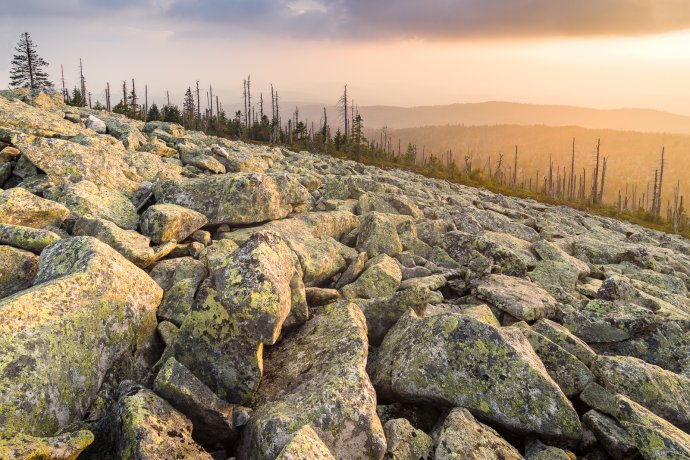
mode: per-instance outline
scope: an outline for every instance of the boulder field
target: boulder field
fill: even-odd
[[[62,105],[59,97],[0,90],[0,459],[398,459],[690,459],[690,240],[572,209],[501,195],[396,169],[382,169],[328,156],[216,138],[169,123],[135,121],[116,114]]]

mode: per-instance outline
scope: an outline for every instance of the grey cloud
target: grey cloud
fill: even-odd
[[[661,33],[690,28],[690,2],[686,0],[398,0],[185,0],[68,0],[64,2],[25,0],[10,8],[9,14],[21,12],[26,15],[32,12],[37,15],[55,11],[57,2],[65,6],[75,14],[92,14],[109,10],[136,8],[139,14],[146,14],[155,19],[172,19],[204,24],[210,23],[221,30],[231,28],[260,34],[308,38],[357,39],[390,38],[455,39],[467,37],[543,37],[547,36],[638,35]]]

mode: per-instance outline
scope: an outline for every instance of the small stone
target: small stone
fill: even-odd
[[[338,289],[343,288],[342,287],[355,281],[359,275],[364,271],[365,265],[367,261],[367,254],[363,252],[360,252],[355,259],[353,259],[338,280],[335,286],[337,290]]]
[[[86,121],[86,127],[94,131],[99,134],[105,134],[107,128],[105,122],[96,117],[92,115],[89,115]]]
[[[393,460],[416,460],[430,458],[433,450],[433,441],[431,437],[422,431],[414,428],[407,419],[402,418],[387,421],[384,425],[384,431],[387,442],[387,451],[386,458]]]
[[[307,303],[311,306],[320,306],[338,300],[340,297],[340,292],[335,289],[330,289],[311,287],[307,287],[305,290]]]
[[[5,224],[0,223],[0,245],[6,245],[40,254],[45,247],[61,239],[59,235],[48,230]]]
[[[385,254],[382,254],[367,261],[365,269],[356,281],[343,287],[341,290],[342,296],[349,299],[358,298],[369,298],[384,297],[393,293],[399,288],[402,277],[402,273],[398,262]]]

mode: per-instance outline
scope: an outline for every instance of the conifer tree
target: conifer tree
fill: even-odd
[[[150,121],[157,121],[161,119],[161,114],[158,107],[156,103],[153,103],[150,107],[147,114],[147,120]]]
[[[196,114],[196,107],[193,92],[189,86],[185,93],[183,104],[183,118],[188,128],[189,127],[193,126],[193,122],[195,118]]]
[[[53,88],[53,83],[48,79],[48,75],[43,69],[48,66],[47,62],[37,54],[36,47],[31,38],[28,32],[21,34],[20,39],[15,49],[17,54],[14,55],[11,63],[12,67],[10,71],[10,86],[14,88],[26,88],[34,90]]]

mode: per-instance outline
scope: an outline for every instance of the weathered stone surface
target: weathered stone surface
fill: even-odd
[[[265,344],[273,344],[278,338],[282,324],[290,312],[292,305],[292,294],[291,281],[296,275],[295,262],[289,248],[279,237],[271,232],[254,233],[251,238],[217,265],[210,265],[211,277],[219,294],[219,300],[233,317],[241,329],[250,337]]]
[[[38,264],[39,258],[35,254],[9,246],[0,245],[0,299],[30,287],[38,269]]]
[[[89,115],[86,121],[86,128],[90,129],[99,134],[105,134],[107,128],[105,123],[100,119],[92,115]]]
[[[643,457],[651,459],[677,459],[690,458],[690,436],[670,423],[654,414],[628,398],[618,395],[618,419],[629,434]]]
[[[401,418],[387,421],[384,425],[384,431],[387,442],[387,447],[386,458],[393,460],[416,460],[430,458],[433,450],[433,439],[421,430],[414,428],[407,419]]]
[[[557,301],[547,292],[534,284],[519,278],[503,275],[495,274],[484,277],[477,282],[476,289],[477,297],[521,320],[532,321],[544,318],[551,318],[555,315],[557,308]]]
[[[352,260],[338,280],[335,287],[338,289],[342,288],[342,287],[355,281],[359,275],[364,271],[365,265],[367,261],[367,253],[360,252],[355,259]]]
[[[0,417],[4,421],[0,429],[0,435],[5,436],[20,432],[38,436],[49,436],[61,427],[80,419],[94,400],[106,374],[117,361],[139,359],[155,332],[155,310],[162,298],[162,290],[145,274],[105,244],[87,236],[57,241],[42,252],[34,288],[0,301],[0,310],[5,320],[0,325],[0,366],[4,371],[0,376]],[[26,394],[35,394],[35,398],[26,399]]]
[[[185,367],[173,358],[169,358],[161,368],[154,382],[153,388],[156,393],[164,398],[172,405],[190,419],[193,425],[193,437],[201,443],[208,444],[224,442],[237,436],[233,423],[233,414],[234,406],[220,399]]]
[[[552,341],[531,329],[523,322],[523,326],[519,328],[529,341],[532,347],[543,363],[549,374],[559,386],[565,395],[571,398],[579,394],[594,378],[593,374],[584,363]]]
[[[584,341],[574,335],[565,327],[553,321],[547,319],[543,319],[536,322],[532,327],[536,331],[558,345],[562,348],[576,357],[588,367],[596,356],[596,352],[589,347]]]
[[[676,374],[633,357],[615,356],[600,356],[593,362],[592,370],[605,387],[616,393],[623,394],[685,431],[690,431],[690,378]]]
[[[307,287],[305,290],[306,299],[308,304],[312,306],[318,306],[327,304],[336,300],[340,298],[340,293],[335,289],[330,289],[311,287]]]
[[[208,275],[208,270],[204,263],[191,257],[181,257],[164,260],[156,264],[151,270],[149,274],[163,290],[167,291],[176,283],[185,279],[192,279],[199,283],[205,279]]]
[[[477,421],[465,408],[455,408],[448,415],[443,423],[435,451],[435,460],[463,459],[470,460],[519,460],[523,458],[519,451],[502,438],[495,430]]]
[[[403,291],[399,291],[390,296],[371,299],[353,299],[352,302],[356,304],[362,311],[366,319],[367,325],[368,336],[370,344],[377,346],[381,343],[388,331],[398,320],[402,316],[412,308],[417,314],[422,315],[430,299],[431,295],[430,290],[423,288],[414,288]]]
[[[161,243],[174,240],[180,242],[202,227],[207,223],[206,217],[201,213],[179,206],[171,204],[157,204],[148,208],[140,217],[139,224],[142,233],[150,237],[154,243]]]
[[[349,299],[360,298],[364,299],[388,296],[395,292],[398,288],[402,279],[402,273],[398,262],[385,254],[382,254],[378,256],[368,260],[365,265],[365,269],[359,277],[354,282],[343,287],[341,291],[344,297]]]
[[[527,442],[525,450],[525,460],[572,460],[572,457],[565,451],[557,447],[547,445],[538,440],[531,440]]]
[[[255,410],[242,435],[242,451],[250,458],[271,458],[279,453],[293,434],[305,425],[310,425],[335,457],[345,459],[366,458],[381,459],[387,447],[382,427],[376,413],[376,395],[365,370],[367,355],[366,325],[363,315],[354,304],[340,303],[326,306],[323,311],[271,349],[265,360],[266,373],[256,397]]]
[[[111,221],[120,227],[127,230],[133,230],[137,228],[139,217],[131,201],[123,194],[115,190],[99,187],[93,183],[86,181],[59,187],[52,187],[45,192],[45,196],[64,205],[77,217],[95,217]]]
[[[187,315],[193,308],[195,297],[200,281],[192,278],[186,278],[175,283],[170,289],[166,290],[162,301],[157,312],[158,321],[169,321],[177,326],[181,325]]]
[[[0,98],[0,127],[17,130],[40,136],[59,136],[70,137],[84,132],[84,129],[64,119],[62,112],[57,112],[42,110],[37,107],[33,107],[21,101],[17,98],[11,98],[3,94]]]
[[[134,394],[125,396],[121,399],[117,410],[121,429],[116,455],[120,458],[145,459],[205,459],[212,460],[212,456],[204,451],[192,438],[192,422],[175,409],[167,402],[148,389],[142,389]]]
[[[518,330],[499,329],[464,315],[450,313],[421,318],[412,313],[402,317],[386,336],[372,365],[372,380],[380,397],[413,402],[428,402],[466,407],[476,415],[513,430],[550,436],[577,439],[581,433],[579,420],[571,404],[553,381],[525,338]]]
[[[93,434],[87,430],[83,430],[50,437],[36,437],[20,434],[8,440],[4,440],[0,439],[0,458],[5,459],[27,459],[72,460],[76,459],[82,451],[92,443],[94,439]]]
[[[651,310],[631,304],[618,304],[610,301],[592,300],[576,309],[565,314],[563,318],[563,325],[584,341],[589,343],[604,342],[617,342],[632,338],[637,333],[654,323],[654,314]]]
[[[594,410],[591,410],[583,415],[583,421],[592,431],[599,442],[612,457],[617,460],[633,459],[640,458],[639,453],[629,434],[613,419]]]
[[[132,230],[124,230],[112,222],[107,220],[89,217],[80,217],[75,223],[73,230],[73,235],[78,236],[90,236],[98,239],[107,244],[125,257],[125,258],[139,267],[144,268],[152,264],[156,259],[156,255],[153,248],[150,247],[150,239]]]
[[[37,196],[22,188],[13,188],[3,191],[0,195],[0,223],[36,228],[42,228],[50,226],[55,227],[60,227],[63,222],[70,215],[70,211],[64,206],[58,203]]]
[[[155,186],[154,191],[157,202],[175,204],[189,208],[204,214],[212,226],[226,223],[232,225],[256,223],[283,218],[310,200],[309,192],[294,179],[286,175],[268,175],[237,173],[225,175],[175,181],[161,181]]]
[[[309,425],[305,425],[299,430],[285,446],[276,459],[277,460],[300,460],[304,459],[317,460],[335,460],[327,447],[321,440],[318,435]]]
[[[0,223],[0,245],[6,245],[40,254],[45,247],[61,239],[59,235],[48,230],[5,224]]]
[[[237,323],[237,319],[220,303],[218,292],[211,287],[211,283],[202,283],[196,298],[196,307],[186,315],[174,342],[166,350],[163,356],[163,360],[173,357],[187,368],[219,397],[232,403],[241,404],[249,400],[257,387],[263,371],[263,344],[244,335]]]
[[[384,214],[373,212],[365,216],[359,229],[359,233],[357,238],[356,249],[361,252],[365,252],[371,257],[375,257],[381,254],[394,255],[402,251],[403,247],[394,224]]]
[[[145,123],[141,129],[142,132],[147,133],[151,133],[156,130],[160,130],[169,134],[174,137],[182,137],[185,135],[185,131],[184,127],[178,124],[160,121],[150,121]]]

